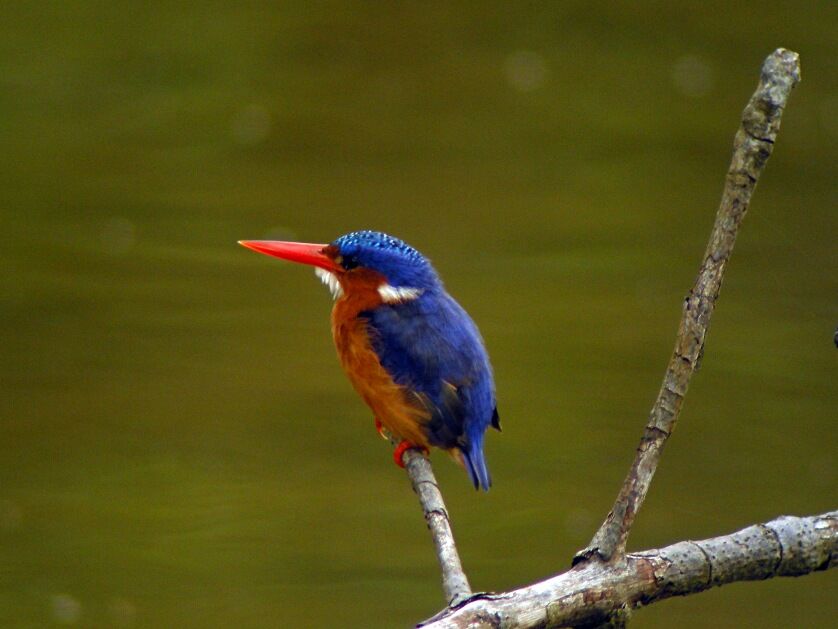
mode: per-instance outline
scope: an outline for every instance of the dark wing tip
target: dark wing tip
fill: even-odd
[[[491,424],[493,428],[494,428],[500,432],[502,432],[499,416],[497,409],[495,406],[491,420]]]

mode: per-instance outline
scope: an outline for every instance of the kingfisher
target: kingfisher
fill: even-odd
[[[476,489],[488,490],[492,483],[483,452],[484,434],[490,425],[500,431],[492,368],[481,336],[473,320],[448,293],[430,261],[404,241],[380,232],[364,230],[346,234],[327,244],[274,241],[238,241],[245,247],[270,256],[313,266],[316,274],[330,290],[335,301],[331,315],[332,333],[340,363],[355,390],[372,410],[379,433],[398,444],[394,452],[394,462],[403,467],[403,452],[416,448],[427,454],[431,446],[446,450],[466,471]]]

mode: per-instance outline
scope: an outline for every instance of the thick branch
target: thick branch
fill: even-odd
[[[838,510],[820,515],[807,517],[783,516],[764,524],[753,525],[729,535],[698,541],[683,541],[661,549],[628,554],[610,563],[586,561],[555,577],[511,592],[495,594],[477,594],[464,604],[446,610],[422,626],[431,629],[476,627],[517,629],[587,625],[597,623],[619,610],[626,611],[671,597],[692,594],[737,581],[759,580],[782,576],[797,576],[838,567]]]
[[[471,588],[462,567],[453,536],[447,511],[429,460],[421,452],[412,449],[406,451],[402,458],[409,478],[422,507],[425,519],[432,536],[442,574],[443,591],[449,605],[455,605],[471,595]]]
[[[791,90],[800,79],[799,60],[796,53],[781,48],[772,53],[764,62],[758,87],[743,112],[741,125],[734,139],[734,149],[714,227],[694,286],[685,300],[674,350],[633,463],[610,513],[588,546],[577,554],[575,562],[583,561],[595,555],[606,561],[625,552],[626,541],[636,515],[647,493],[666,441],[673,431],[692,375],[697,370],[703,353],[706,334],[719,292],[727,262],[731,254],[739,227],[747,211],[751,195],[772,150],[780,124],[781,116]]]

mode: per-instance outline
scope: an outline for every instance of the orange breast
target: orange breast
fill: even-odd
[[[342,283],[344,292],[335,304],[332,314],[332,331],[340,362],[353,386],[386,429],[398,438],[427,448],[429,444],[423,426],[428,420],[427,413],[410,391],[395,383],[383,367],[371,345],[365,320],[357,318],[360,312],[379,306],[382,302],[377,289],[383,279],[379,274],[362,275],[358,274]]]

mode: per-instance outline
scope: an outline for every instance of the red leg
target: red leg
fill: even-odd
[[[394,461],[398,467],[404,468],[403,456],[406,451],[412,449],[420,450],[427,456],[429,453],[428,449],[424,447],[416,445],[408,441],[401,441],[396,447],[393,455]]]

